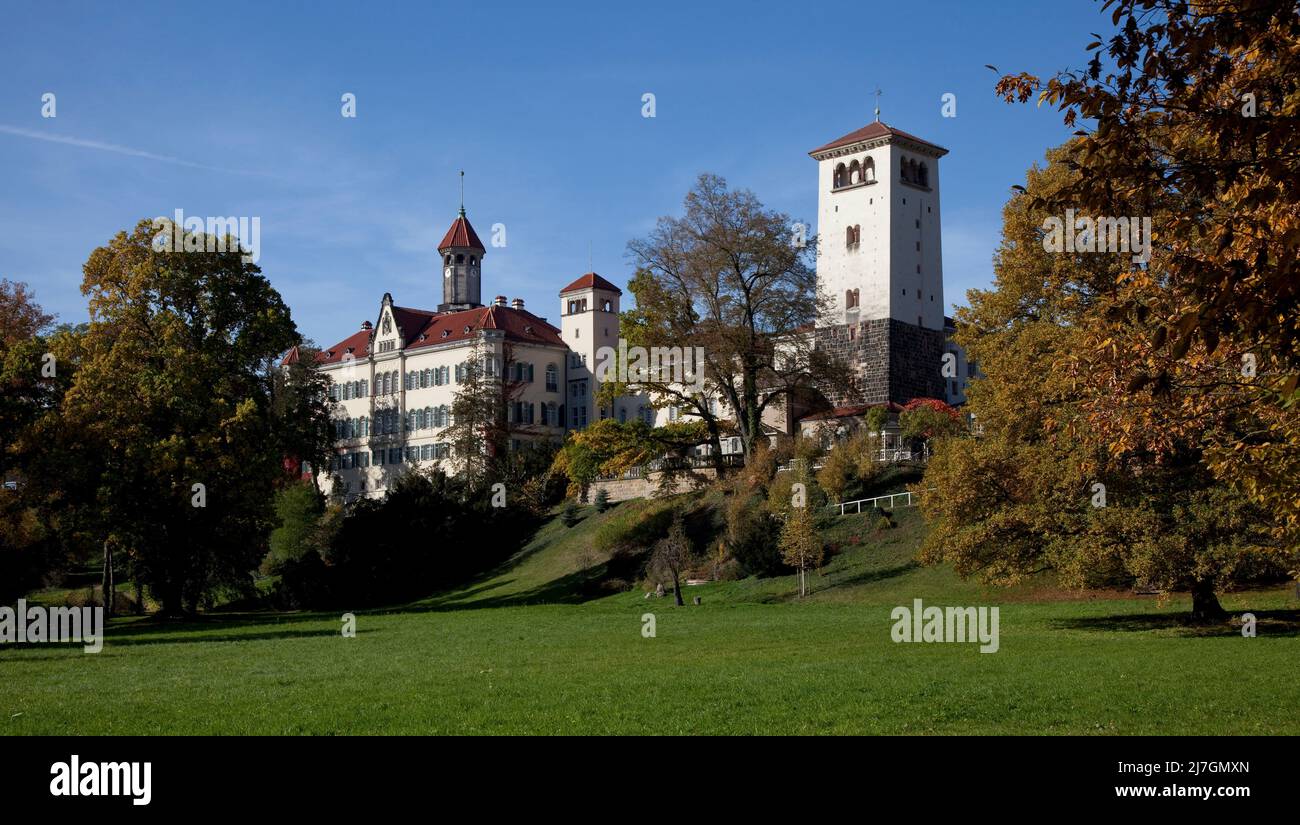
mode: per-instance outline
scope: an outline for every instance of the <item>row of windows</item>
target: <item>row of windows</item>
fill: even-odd
[[[567,301],[567,314],[571,315],[586,312],[588,309],[588,301],[585,299],[575,299]],[[613,305],[612,300],[604,299],[600,303],[601,312],[613,313]]]
[[[838,163],[833,174],[833,188],[838,189],[875,182],[876,178],[874,159],[868,156],[864,161],[853,160],[848,164]],[[928,188],[928,167],[926,163],[903,157],[900,161],[900,180]]]
[[[409,411],[406,415],[407,431],[413,431],[432,428],[440,429],[450,426],[451,418],[448,405],[441,405],[437,407],[428,407]]]
[[[329,469],[333,471],[377,466],[394,465],[424,461],[446,459],[451,457],[451,445],[447,443],[437,443],[414,446],[396,447],[366,452],[354,452],[331,456]]]
[[[429,369],[408,371],[403,378],[401,388],[409,390],[448,385],[454,382],[451,367],[443,366]],[[369,393],[369,382],[365,379],[332,384],[328,393],[331,401],[348,400],[367,397]],[[396,394],[399,390],[398,373],[394,371],[380,374],[375,376],[375,395],[382,396]],[[513,362],[509,370],[513,381],[532,383],[535,379],[535,369],[533,364],[522,362]],[[546,390],[552,392],[558,392],[558,367],[550,363],[545,370]],[[455,364],[454,383],[461,383],[466,379],[467,364]],[[495,376],[497,372],[496,359],[487,359],[484,364],[486,376]]]
[[[348,400],[355,398],[360,398],[367,397],[368,393],[368,380],[359,380],[330,385],[329,395],[330,401]]]
[[[928,187],[928,166],[924,162],[918,163],[916,160],[902,159],[900,174],[901,180],[921,186]]]
[[[873,158],[867,157],[865,161],[853,160],[847,166],[842,163],[838,164],[834,171],[834,181],[833,186],[837,189],[875,181],[875,166]]]
[[[373,420],[367,416],[345,419],[334,420],[335,435],[337,440],[367,437],[371,435],[380,435],[393,434],[399,432],[399,412],[395,409],[376,410]]]
[[[511,403],[507,408],[507,415],[508,423],[515,424],[530,424],[539,423],[545,426],[564,426],[565,412],[564,405],[553,402],[527,402],[517,401]],[[584,421],[586,416],[580,416]]]
[[[648,425],[653,426],[655,417],[653,406],[639,405],[634,416]],[[617,418],[620,423],[626,423],[628,418],[628,407],[619,407],[617,411]],[[679,413],[678,407],[669,407],[669,421],[676,421]],[[607,407],[601,407],[599,411],[601,420],[608,418],[610,413]]]

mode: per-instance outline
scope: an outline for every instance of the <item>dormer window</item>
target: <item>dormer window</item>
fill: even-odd
[[[446,338],[449,334],[449,330],[444,329],[441,333],[441,337]]]
[[[470,333],[471,329],[471,325],[466,325],[463,330],[463,333],[467,334]]]

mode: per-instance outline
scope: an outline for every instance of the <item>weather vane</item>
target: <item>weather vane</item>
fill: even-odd
[[[874,93],[876,99],[875,110],[875,120],[879,123],[881,114],[880,105],[880,97],[882,93],[879,87],[877,87]]]

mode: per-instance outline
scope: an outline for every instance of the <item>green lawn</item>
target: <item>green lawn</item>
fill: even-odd
[[[900,511],[899,529],[872,536],[862,520],[849,517],[832,531],[838,541],[857,533],[865,543],[832,558],[810,599],[794,600],[792,578],[706,584],[686,590],[703,604],[676,609],[671,601],[626,592],[583,602],[575,596],[603,563],[589,541],[601,523],[652,505],[636,501],[568,528],[552,521],[512,563],[464,590],[401,609],[358,614],[358,637],[342,639],[338,615],[291,614],[223,616],[183,625],[130,620],[112,629],[102,654],[48,646],[0,649],[0,734],[307,733],[1300,733],[1300,682],[1294,676],[1300,648],[1296,595],[1285,589],[1225,596],[1229,611],[1253,610],[1260,619],[1258,638],[1244,639],[1227,626],[1208,632],[1184,627],[1179,620],[1188,600],[1065,595],[1042,583],[1005,592],[959,581],[947,569],[918,568],[912,559],[922,526],[914,513]],[[1001,650],[985,655],[969,644],[894,644],[889,611],[915,598],[937,605],[1001,605]],[[657,638],[642,638],[642,613],[656,615]]]

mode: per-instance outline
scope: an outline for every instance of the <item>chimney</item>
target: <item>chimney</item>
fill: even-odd
[[[372,329],[372,323],[366,319],[361,325],[361,329],[367,331]]]
[[[503,295],[497,295],[494,300],[494,305],[502,307],[506,306],[507,302],[507,297]]]
[[[525,305],[523,298],[515,298],[511,303],[512,308],[519,310],[523,310]]]

